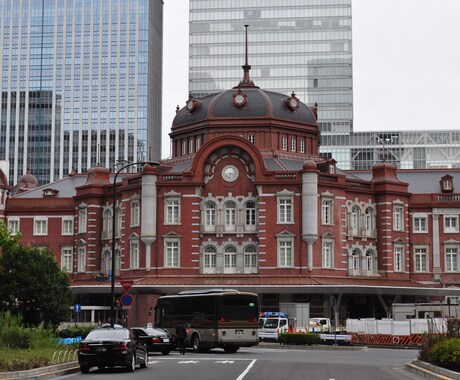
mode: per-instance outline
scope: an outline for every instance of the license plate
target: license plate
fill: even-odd
[[[105,352],[106,351],[106,347],[97,347],[96,350],[98,352]]]
[[[165,338],[164,337],[163,342],[168,343],[170,342],[169,338]]]
[[[235,330],[235,334],[238,335],[243,335],[244,331],[242,330]]]

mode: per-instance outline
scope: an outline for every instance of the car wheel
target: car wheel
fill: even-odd
[[[133,372],[135,371],[136,361],[136,355],[134,352],[131,357],[130,363],[127,365],[127,369],[129,372]]]
[[[200,344],[200,339],[198,335],[199,334],[195,334],[192,339],[192,343],[193,349],[195,352],[200,352],[201,350]]]
[[[141,368],[147,368],[148,364],[148,355],[146,354],[143,361],[140,365]]]
[[[80,366],[80,369],[81,373],[87,374],[88,372],[89,374],[90,367],[85,365],[81,365],[83,366]]]
[[[162,355],[167,355],[171,352],[168,350],[163,350],[161,351]]]

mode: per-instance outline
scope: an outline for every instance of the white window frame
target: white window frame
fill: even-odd
[[[130,268],[133,269],[139,269],[140,265],[139,240],[137,236],[130,239]]]
[[[131,201],[131,227],[136,227],[140,226],[140,200],[138,199],[136,199]]]
[[[404,206],[402,205],[394,205],[393,208],[393,230],[396,231],[404,231]]]
[[[305,139],[301,138],[300,141],[300,153],[305,153]]]
[[[217,271],[217,251],[215,247],[213,246],[206,246],[203,252],[203,267],[204,273],[216,273]]]
[[[182,140],[182,148],[181,152],[183,156],[184,155],[186,154],[187,142],[186,140]]]
[[[194,141],[192,136],[189,140],[189,146],[188,153],[193,153]]]
[[[166,197],[165,208],[165,224],[171,225],[175,225],[180,224],[180,219],[181,209],[180,198],[178,197],[168,197],[167,199]]]
[[[20,232],[20,219],[17,217],[10,217],[12,218],[8,218],[8,229],[12,235],[14,235]]]
[[[321,220],[323,225],[333,225],[333,205],[334,203],[332,198],[323,198],[322,201]]]
[[[116,238],[120,238],[122,232],[123,214],[121,204],[115,208],[115,219],[116,223],[115,228],[115,236]]]
[[[427,233],[428,231],[428,220],[427,216],[419,215],[414,215],[413,218],[413,232],[416,233]]]
[[[224,218],[225,230],[228,231],[233,231],[236,229],[237,219],[236,221],[237,215],[237,206],[235,202],[233,201],[227,201],[224,206]]]
[[[361,211],[359,207],[360,206],[355,205],[351,208],[350,217],[350,226],[353,231],[355,234],[358,233],[360,224],[360,215]]]
[[[217,210],[217,206],[215,202],[211,201],[206,201],[204,205],[204,224],[206,229],[211,229],[215,228],[216,224]],[[212,207],[208,206],[212,205]]]
[[[414,246],[414,253],[413,251],[414,259],[414,272],[420,273],[424,273],[428,271],[428,250],[426,246]]]
[[[459,261],[458,250],[459,252],[458,246],[451,245],[447,245],[444,247],[445,263],[445,271],[448,272],[458,272],[459,270]]]
[[[86,245],[84,244],[79,244],[77,247],[77,272],[80,273],[84,273],[86,270]]]
[[[248,141],[253,144],[255,143],[255,135],[253,134],[249,134],[248,137]]]
[[[444,233],[458,233],[459,231],[458,215],[443,215]]]
[[[331,269],[334,267],[333,262],[334,264],[333,253],[334,247],[333,240],[329,239],[324,239],[322,242],[322,268],[325,269]]]
[[[285,136],[284,135],[281,139],[281,150],[286,151],[287,151],[287,146],[288,142],[287,141],[287,137]]]
[[[224,273],[236,273],[237,271],[237,248],[232,245],[225,247],[224,252]]]
[[[74,218],[72,217],[64,217],[62,218],[61,227],[61,234],[64,236],[73,235],[74,231]]]
[[[294,241],[292,237],[279,237],[277,242],[278,260],[278,267],[285,268],[292,268],[294,264]]]
[[[278,219],[278,224],[293,224],[294,222],[294,216],[293,197],[291,196],[278,196],[277,200],[278,206]]]
[[[291,150],[292,152],[296,152],[297,148],[297,139],[294,137],[292,137],[291,140]]]
[[[244,206],[245,210],[245,223],[246,229],[253,230],[255,230],[257,223],[257,209],[256,202],[251,200],[252,201],[247,201]]]
[[[404,270],[404,246],[400,244],[398,244],[394,246],[394,272],[403,272]]]
[[[71,246],[67,246],[65,247],[61,247],[61,270],[67,273],[73,273],[73,247]]]
[[[201,146],[201,138],[200,136],[196,136],[195,141],[195,149],[197,153],[200,148]]]
[[[48,234],[48,218],[43,216],[37,216],[35,217],[34,218],[34,226],[33,235],[36,236],[47,236]]]
[[[168,268],[176,268],[180,267],[180,239],[176,238],[168,238],[166,239],[165,240],[165,249],[164,266]]]
[[[78,231],[80,234],[88,232],[87,231],[87,216],[88,212],[86,207],[82,207],[78,209]]]

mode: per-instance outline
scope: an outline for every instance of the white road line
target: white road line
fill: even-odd
[[[240,375],[236,380],[242,380],[250,370],[255,363],[256,361],[256,359],[253,359],[251,363],[248,366]]]

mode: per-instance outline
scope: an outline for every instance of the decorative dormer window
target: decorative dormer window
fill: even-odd
[[[188,99],[186,102],[186,107],[188,112],[191,113],[195,112],[201,105],[201,101],[195,98],[190,94]]]
[[[300,101],[299,100],[296,96],[294,92],[292,92],[291,96],[286,99],[285,98],[285,103],[289,109],[293,112],[297,110],[298,109],[300,105]]]
[[[454,191],[453,178],[453,177],[449,175],[446,175],[442,177],[440,183],[441,191],[444,193],[450,193]]]
[[[56,197],[59,192],[59,190],[48,188],[43,190],[43,196],[46,197]]]
[[[240,108],[247,104],[247,95],[240,89],[239,89],[232,95],[233,97],[233,103],[236,107]]]

